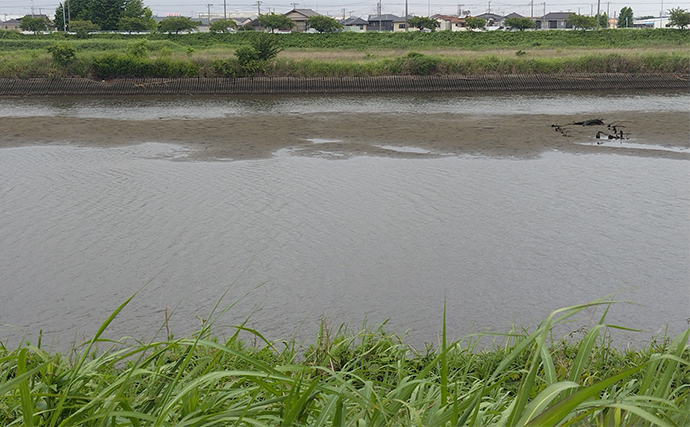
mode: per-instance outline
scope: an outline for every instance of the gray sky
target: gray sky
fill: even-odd
[[[569,11],[586,15],[597,10],[597,0],[535,0],[532,6],[529,0],[522,3],[518,0],[488,1],[477,2],[473,0],[408,0],[408,9],[411,14],[425,16],[429,13],[456,14],[460,7],[476,15],[489,11],[500,14],[515,12],[529,17],[533,6],[534,15],[539,17],[545,11]],[[196,17],[200,13],[207,14],[209,3],[211,12],[222,13],[225,4],[228,13],[237,12],[248,14],[257,12],[257,0],[144,0],[144,4],[152,9],[154,15],[164,16],[170,13]],[[343,14],[364,17],[371,14],[376,14],[376,0],[261,0],[261,13],[272,11],[283,13],[293,9],[292,2],[298,2],[297,8],[310,8],[322,14],[339,17]],[[658,16],[663,7],[664,14],[671,8],[679,7],[690,10],[690,0],[669,0],[663,1],[623,0],[607,1],[601,0],[601,13],[609,11],[612,16],[626,6],[632,7],[635,17],[647,15]],[[53,14],[59,2],[52,0],[0,0],[0,20],[4,20],[5,16],[12,17],[30,14],[33,6],[34,13]],[[391,13],[399,16],[404,15],[405,0],[382,0],[382,13]]]

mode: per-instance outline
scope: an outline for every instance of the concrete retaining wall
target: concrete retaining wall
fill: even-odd
[[[570,74],[566,75],[510,75],[454,76],[392,76],[370,77],[316,78],[282,77],[226,78],[183,78],[177,79],[155,78],[118,79],[109,81],[99,81],[77,78],[55,79],[0,79],[0,96],[63,96],[67,95],[88,96],[178,95],[288,94],[373,93],[418,92],[552,91],[639,90],[651,89],[690,90],[690,76],[679,74]]]

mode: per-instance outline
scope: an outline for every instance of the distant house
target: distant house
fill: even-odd
[[[319,12],[309,9],[294,9],[284,14],[284,15],[293,21],[295,25],[293,28],[293,31],[301,32],[305,32],[308,28],[307,21],[309,17],[314,16],[320,16]]]
[[[502,25],[503,16],[493,13],[483,13],[485,14],[478,15],[475,17],[480,18],[486,20],[486,27],[498,27]]]
[[[192,21],[196,23],[198,25],[196,29],[197,32],[209,32],[210,25],[210,21],[208,17],[203,17],[205,18],[191,18]]]
[[[551,12],[541,17],[535,19],[536,29],[572,29],[573,27],[566,21],[569,19],[569,15],[573,12]]]
[[[12,19],[2,22],[0,22],[0,29],[9,30],[15,30],[20,31],[21,29],[20,30],[21,19]]]
[[[524,16],[514,12],[511,13],[507,15],[502,18],[501,22],[502,24],[505,19],[518,18],[524,18]]]
[[[245,28],[249,27],[251,28],[255,31],[261,31],[261,32],[265,31],[265,29],[261,23],[259,22],[258,18],[254,18],[247,22],[242,26]]]
[[[412,16],[407,17],[409,18],[401,17],[397,17],[397,18],[393,20],[393,32],[415,31],[419,31],[419,29],[414,27],[408,27],[407,19],[411,18]]]
[[[431,17],[437,20],[440,25],[437,30],[444,31],[465,31],[466,27],[465,18],[461,18],[456,16],[446,15],[442,15],[438,14]]]
[[[367,27],[367,31],[394,31],[394,21],[400,17],[392,14],[382,14],[380,15],[369,15]]]
[[[345,31],[356,31],[354,32],[366,31],[367,29],[368,22],[362,18],[356,17],[351,17],[340,21],[340,24],[343,25]]]

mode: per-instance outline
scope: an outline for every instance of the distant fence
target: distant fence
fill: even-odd
[[[565,75],[490,75],[468,76],[453,75],[435,76],[331,77],[318,78],[284,77],[208,78],[136,78],[101,81],[78,78],[48,79],[0,79],[0,96],[65,96],[69,95],[92,96],[178,95],[291,94],[376,93],[431,92],[492,92],[515,91],[579,91],[667,89],[690,90],[690,76],[682,74],[569,74]]]

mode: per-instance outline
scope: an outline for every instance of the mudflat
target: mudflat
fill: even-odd
[[[486,116],[451,113],[373,113],[255,114],[207,119],[118,120],[97,118],[43,117],[0,117],[0,147],[38,145],[115,146],[154,142],[182,145],[191,148],[188,160],[235,160],[268,158],[281,149],[288,149],[294,155],[346,158],[360,155],[417,158],[470,154],[497,157],[529,158],[551,150],[578,153],[613,152],[622,154],[683,159],[690,159],[690,114],[685,112],[618,112],[601,115],[501,115],[499,110],[496,114]],[[589,125],[573,124],[590,119],[601,119],[604,125]],[[613,125],[617,136],[623,131],[623,139],[609,139],[608,135],[614,135]]]

